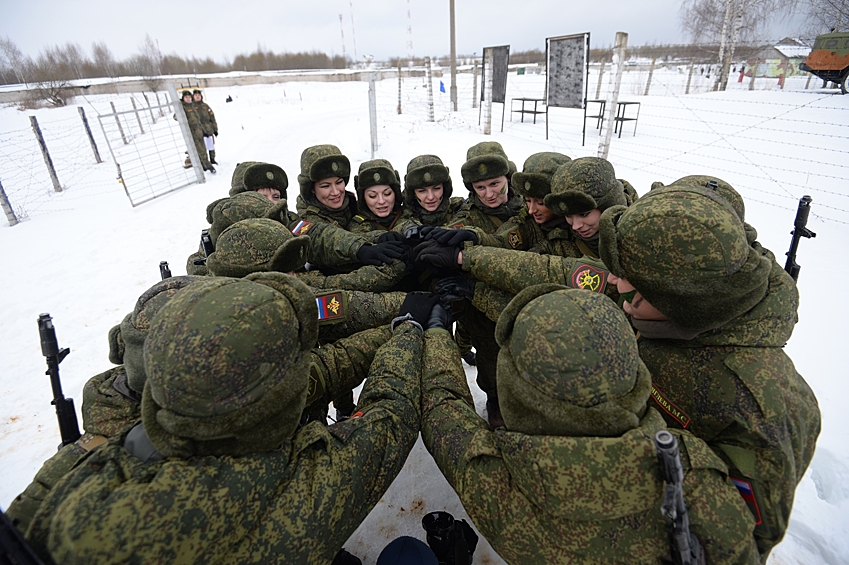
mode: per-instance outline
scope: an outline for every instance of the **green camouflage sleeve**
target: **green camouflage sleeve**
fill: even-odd
[[[463,270],[470,272],[475,279],[515,295],[528,286],[544,283],[562,284],[574,288],[579,288],[612,295],[615,291],[615,286],[608,284],[608,272],[600,261],[538,254],[522,251],[473,246],[467,246],[462,252]]]
[[[397,316],[406,294],[402,292],[377,293],[354,291],[338,291],[344,294],[343,301],[343,310],[338,318],[326,320],[319,322],[319,341],[324,343],[346,337],[363,330],[388,324]]]
[[[425,356],[427,364],[422,376],[422,436],[424,443],[447,480],[456,489],[465,473],[467,450],[478,434],[489,434],[486,423],[476,412],[457,347],[448,332],[443,330],[428,330],[425,335]]]
[[[497,322],[499,316],[515,295],[511,293],[492,287],[485,283],[478,282],[475,287],[475,293],[472,301],[472,305],[483,313],[491,320]]]
[[[333,275],[325,275],[319,270],[313,270],[302,273],[297,273],[298,278],[313,288],[324,289],[365,290],[377,293],[387,292],[393,289],[407,273],[406,265],[401,261],[395,261],[379,266],[365,265],[349,273],[344,273]]]
[[[306,404],[309,405],[317,401],[328,403],[341,394],[349,391],[358,386],[365,379],[377,351],[392,336],[388,325],[359,332],[326,345],[314,348],[311,353],[310,382]]]
[[[367,242],[364,238],[333,225],[325,222],[310,222],[303,220],[297,220],[286,226],[296,235],[310,235],[310,245],[309,262],[314,265],[332,267],[359,262],[356,255],[361,246]]]
[[[83,428],[86,432],[110,437],[123,435],[140,421],[140,402],[135,401],[120,393],[114,386],[115,381],[122,378],[126,380],[126,374],[123,367],[116,367],[89,379],[83,390],[82,412]]]

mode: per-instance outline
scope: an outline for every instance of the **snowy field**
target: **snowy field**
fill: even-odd
[[[60,367],[64,392],[79,405],[81,389],[88,378],[109,368],[106,332],[133,308],[137,295],[159,280],[158,263],[167,259],[174,274],[183,274],[186,257],[196,249],[208,202],[227,195],[232,169],[241,160],[277,162],[290,175],[289,200],[294,203],[301,150],[316,143],[334,143],[350,158],[354,167],[370,158],[367,83],[288,83],[275,85],[210,89],[205,94],[219,121],[218,175],[133,208],[122,187],[94,115],[109,112],[110,100],[121,110],[129,109],[128,95],[77,97],[88,113],[104,162],[96,165],[86,138],[74,132],[80,121],[75,107],[36,111],[65,191],[54,193],[33,141],[28,116],[34,113],[0,108],[0,180],[22,222],[10,228],[0,219],[0,248],[3,257],[0,338],[0,507],[4,508],[23,489],[60,441],[35,320],[42,311],[52,314],[60,345],[72,351]],[[801,86],[751,92],[740,87],[725,93],[682,94],[682,74],[664,70],[654,74],[650,97],[635,87],[623,91],[620,100],[641,102],[639,122],[627,122],[621,139],[614,137],[609,156],[619,177],[629,180],[642,195],[655,180],[667,183],[687,174],[711,174],[730,182],[746,199],[746,220],[759,230],[759,240],[783,261],[799,197],[808,193],[814,198],[809,227],[818,237],[800,243],[800,320],[786,350],[818,396],[824,425],[813,462],[798,489],[789,531],[770,559],[770,564],[839,564],[849,562],[849,402],[845,382],[849,361],[842,325],[849,313],[841,284],[849,279],[846,255],[849,234],[849,98],[830,90],[804,89],[805,77],[793,77]],[[448,94],[439,93],[439,79],[435,79],[435,122],[427,122],[426,89],[421,79],[404,79],[399,116],[397,79],[378,82],[378,153],[403,173],[410,158],[425,153],[439,154],[454,174],[455,195],[466,194],[459,175],[467,147],[488,139],[499,141],[519,168],[530,154],[551,149],[574,157],[596,155],[599,137],[594,120],[587,120],[586,144],[582,147],[582,111],[556,108],[548,115],[548,141],[544,114],[534,123],[510,112],[510,97],[542,97],[544,76],[510,74],[504,128],[501,132],[501,105],[494,105],[492,135],[484,137],[472,99],[471,76],[459,76],[459,112],[449,112]],[[399,534],[425,538],[419,521],[425,513],[441,509],[466,518],[458,499],[419,442],[390,490],[345,547],[371,565],[383,546]],[[180,167],[182,152],[164,146],[156,160],[166,167]],[[475,556],[475,563],[502,563],[483,539]],[[481,412],[484,398],[474,385],[475,368],[466,369]],[[597,84],[590,79],[590,99]]]

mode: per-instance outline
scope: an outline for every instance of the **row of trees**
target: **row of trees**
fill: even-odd
[[[139,76],[154,82],[162,75],[177,74],[202,74],[235,71],[255,71],[324,68],[346,68],[349,62],[340,56],[331,56],[318,52],[288,53],[277,53],[258,47],[254,53],[236,56],[232,61],[217,62],[210,58],[183,57],[177,54],[162,55],[155,40],[148,35],[140,45],[138,53],[124,60],[117,60],[104,42],[93,42],[90,53],[74,42],[44,48],[35,59],[23,54],[16,44],[6,37],[0,38],[0,84],[19,84],[66,83],[72,80],[106,77]]]

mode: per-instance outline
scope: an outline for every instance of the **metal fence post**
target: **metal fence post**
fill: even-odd
[[[148,107],[152,122],[154,125],[156,122],[156,118],[152,108],[151,107],[149,99],[146,94],[147,93],[143,93],[143,96],[147,106]]]
[[[165,116],[164,112],[162,108],[162,104],[160,103],[159,96],[158,92],[154,92],[156,99],[157,106],[159,107],[159,111],[160,117],[164,117]],[[167,99],[166,97],[166,101],[167,103]]]
[[[476,57],[473,63],[473,85],[472,104],[472,108],[478,108],[478,67]]]
[[[397,114],[402,115],[402,69],[400,60],[399,58],[398,67],[398,97]]]
[[[133,109],[134,110],[141,133],[144,134],[144,129],[138,111],[135,99],[134,97],[131,97],[131,101]]]
[[[10,227],[15,225],[19,222],[13,210],[4,190],[2,185],[2,181],[0,181],[0,206],[3,210],[7,218]]]
[[[758,68],[759,65],[757,61],[756,61],[754,65],[752,65],[752,75],[750,79],[748,90],[753,91],[754,89],[756,76]]]
[[[125,134],[122,126],[117,112],[115,106],[114,102],[110,101],[111,108],[114,115],[120,133],[124,144],[129,144],[129,143]]]
[[[695,66],[694,60],[691,60],[691,64],[689,70],[686,89],[685,91],[685,95],[689,94],[690,90],[691,81],[694,70],[694,66]]]
[[[79,105],[78,110],[85,130],[95,157],[96,163],[102,163],[102,161],[91,130],[83,107]]]
[[[40,147],[55,192],[62,192],[62,188],[60,184],[53,164],[37,120],[35,116],[30,116],[31,125]]]

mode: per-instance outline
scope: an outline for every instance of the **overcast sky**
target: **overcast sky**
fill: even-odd
[[[450,53],[449,0],[138,0],[0,0],[0,34],[13,40],[25,54],[35,57],[44,46],[76,41],[89,54],[93,41],[104,41],[119,60],[136,53],[147,32],[157,41],[163,54],[175,52],[185,56],[210,57],[218,61],[255,50],[258,45],[276,52],[319,51],[334,55],[343,54],[342,29],[346,54],[351,58],[372,55],[378,60],[407,55],[410,38],[415,56],[441,56]],[[545,47],[545,37],[590,32],[592,47],[611,46],[617,30],[629,33],[628,45],[687,42],[679,28],[678,13],[682,0],[584,0],[455,0],[457,55],[481,53],[483,47],[508,44],[512,52]],[[792,34],[794,23],[786,22],[772,27],[773,40]]]

